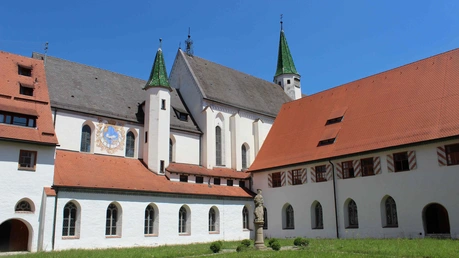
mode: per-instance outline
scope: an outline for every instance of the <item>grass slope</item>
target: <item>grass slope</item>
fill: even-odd
[[[455,240],[419,239],[414,240],[404,239],[348,239],[344,240],[328,239],[310,239],[310,246],[302,250],[274,251],[270,250],[266,251],[261,251],[251,250],[241,253],[226,253],[216,254],[217,257],[449,257],[459,257],[459,241]],[[205,244],[200,244],[169,246],[164,246],[153,248],[133,248],[94,250],[72,250],[56,252],[46,252],[17,255],[8,257],[42,258],[61,257],[71,258],[82,257],[151,257],[184,257],[206,255],[213,254],[209,248],[210,243]],[[240,242],[224,242],[222,248],[235,250]],[[279,239],[282,246],[293,246],[293,239]]]

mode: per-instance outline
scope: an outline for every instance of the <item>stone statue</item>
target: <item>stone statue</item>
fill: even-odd
[[[255,217],[254,222],[257,223],[257,222],[262,223],[264,222],[264,211],[263,200],[263,196],[261,195],[262,191],[261,189],[257,189],[257,194],[254,198],[255,208],[254,213]]]

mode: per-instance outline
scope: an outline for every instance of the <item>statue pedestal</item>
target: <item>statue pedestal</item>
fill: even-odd
[[[255,228],[255,240],[254,247],[259,250],[262,249],[266,249],[265,245],[264,244],[264,239],[263,228],[264,222],[254,222]]]

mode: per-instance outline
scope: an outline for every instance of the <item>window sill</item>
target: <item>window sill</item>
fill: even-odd
[[[399,171],[394,170],[395,173],[404,172],[411,171],[408,169],[406,170],[397,170]]]
[[[18,170],[22,171],[26,171],[35,172],[36,170],[36,168],[21,167],[18,167]]]
[[[447,166],[452,166],[459,165],[459,163],[454,163],[456,164],[447,164]]]
[[[347,226],[349,227],[345,227],[345,229],[357,229],[360,227],[356,226]]]
[[[16,214],[34,214],[34,212],[32,211],[15,211]]]
[[[375,174],[370,174],[366,175],[362,175],[362,177],[364,177],[375,176]]]
[[[343,177],[343,179],[354,179],[356,177]]]
[[[383,226],[383,228],[398,228],[398,226]]]
[[[283,228],[283,230],[294,230],[296,228]]]
[[[247,231],[248,232],[253,231],[250,229],[244,228],[243,231]]]
[[[71,240],[80,239],[80,237],[78,236],[62,236],[62,240]]]
[[[143,236],[148,237],[158,237],[158,234],[146,234]]]
[[[104,236],[107,238],[121,238],[121,236],[117,235],[115,236]]]
[[[321,181],[316,181],[316,183],[327,182],[327,180],[319,180]]]
[[[191,236],[191,233],[179,233],[179,236]]]
[[[220,232],[218,231],[211,231],[213,232],[209,232],[209,234],[220,234]]]
[[[312,228],[312,230],[323,230],[323,227],[319,227],[321,228]]]

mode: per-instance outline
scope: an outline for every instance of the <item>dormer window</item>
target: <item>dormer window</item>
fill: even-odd
[[[20,84],[20,92],[18,92],[22,95],[33,96],[34,88],[30,86],[26,85]]]
[[[31,77],[31,75],[32,69],[30,68],[18,65],[18,74],[21,75]]]
[[[343,117],[342,115],[341,117],[337,117],[335,118],[329,119],[326,121],[326,125],[334,124],[336,123],[340,123],[342,121]]]
[[[36,127],[36,117],[34,116],[19,114],[12,113],[1,111],[0,112],[0,123],[8,124],[26,127]]]
[[[330,138],[332,139],[328,139],[319,141],[319,142],[317,146],[320,147],[318,146],[323,146],[333,144],[336,138]]]
[[[177,118],[181,121],[186,121],[184,122],[188,121],[188,114],[184,112],[178,110],[174,108],[175,113]]]

